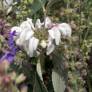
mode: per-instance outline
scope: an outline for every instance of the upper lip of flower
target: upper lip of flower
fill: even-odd
[[[48,17],[46,17],[44,23],[45,24],[45,28],[49,28],[50,26],[51,24],[52,26],[52,22],[50,18]]]
[[[59,38],[61,38],[61,34],[57,26],[54,27],[49,30],[48,29],[49,35],[54,41],[55,39],[55,44],[58,45],[59,45],[61,39]]]

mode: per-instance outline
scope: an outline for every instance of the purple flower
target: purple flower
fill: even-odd
[[[10,63],[12,63],[14,60],[14,56],[16,55],[11,54],[13,53],[8,52],[4,54],[0,60],[1,63],[2,61],[6,60]]]
[[[8,44],[10,48],[10,50],[5,53],[0,60],[0,62],[1,62],[6,59],[9,63],[12,63],[14,60],[15,54],[16,56],[16,51],[18,51],[18,49],[15,45],[13,37],[15,35],[15,31],[11,33],[9,33],[9,35]]]
[[[10,51],[13,53],[11,54],[15,54],[16,53],[16,49],[13,37],[14,36],[16,32],[15,31],[9,34],[8,44],[10,48]]]

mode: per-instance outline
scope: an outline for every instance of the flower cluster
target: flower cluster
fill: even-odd
[[[2,53],[0,60],[0,63],[5,61],[9,63],[11,63],[15,60],[14,59],[16,53],[17,47],[16,49],[15,43],[13,37],[15,33],[15,32],[10,33],[11,26],[8,22],[7,24],[7,21],[1,18],[0,21],[0,35],[4,37],[5,38],[3,42],[3,45],[7,46],[6,47],[5,49],[3,46]],[[4,48],[4,52],[3,50]]]
[[[65,23],[53,23],[50,19],[49,17],[46,17],[43,23],[42,21],[41,23],[40,19],[37,19],[37,20],[35,24],[31,21],[33,20],[29,18],[27,18],[27,20],[22,22],[19,26],[15,26],[11,28],[11,33],[15,31],[15,35],[14,37],[16,44],[17,45],[24,48],[24,49],[30,57],[32,57],[36,56],[40,54],[39,50],[37,49],[38,47],[39,46],[43,48],[44,49],[46,49],[46,54],[48,55],[52,53],[54,51],[55,47],[59,45],[61,41],[61,38],[71,37],[72,31],[72,30],[69,24]],[[44,39],[40,39],[35,36],[35,33],[38,33],[45,31],[45,34],[47,31],[48,35],[46,35],[47,39],[48,40]]]
[[[3,56],[0,58],[0,62],[5,61],[3,60],[7,60],[10,64],[11,63],[15,60],[14,59],[17,49],[17,47],[15,47],[14,40],[13,39],[14,33],[15,32],[9,34],[8,42],[8,46],[10,47],[10,50],[5,52]]]

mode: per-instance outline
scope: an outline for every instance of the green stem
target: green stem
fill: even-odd
[[[41,6],[43,10],[44,16],[46,16],[46,10],[41,0],[38,0],[41,5]]]
[[[47,17],[45,6],[43,5],[41,0],[38,0],[41,5],[43,12],[44,16],[44,22],[46,18],[46,15]],[[44,27],[45,26],[45,22],[44,23]]]
[[[87,85],[88,85],[89,92],[92,92],[92,86],[90,82],[90,76],[88,75],[90,75],[88,71],[87,81]]]

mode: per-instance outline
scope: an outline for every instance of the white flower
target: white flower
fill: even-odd
[[[59,45],[61,37],[61,34],[58,28],[59,27],[54,26],[56,27],[51,28],[53,29],[48,30],[49,34],[50,37],[55,40],[56,45]]]
[[[23,47],[24,49],[30,57],[39,56],[37,55],[41,53],[37,50],[37,48],[39,44],[39,39],[38,39],[35,37],[34,36],[35,29],[40,29],[42,27],[43,23],[41,23],[40,19],[37,19],[36,23],[35,24],[35,28],[33,23],[32,20],[33,19],[27,18],[27,20],[21,23],[19,27],[17,26],[16,26],[11,29],[11,33],[12,32],[16,31],[16,36],[14,37],[16,37],[15,41],[17,45]],[[46,17],[44,22],[45,26],[46,29],[50,29],[48,31],[49,37],[48,35],[48,39],[47,41],[43,40],[45,39],[41,40],[40,45],[42,48],[46,48],[46,54],[49,55],[54,51],[55,47],[56,46],[60,44],[61,40],[61,36],[66,37],[71,37],[72,31],[72,30],[69,24],[65,23],[58,24],[52,23],[49,17]]]
[[[38,39],[34,37],[34,33],[33,28],[32,20],[28,18],[27,21],[22,22],[20,26],[21,27],[13,27],[11,30],[11,32],[16,31],[16,32],[18,36],[16,36],[17,39],[15,41],[17,45],[23,47],[24,49],[30,57],[32,57],[37,54],[39,53],[36,51],[39,41]]]
[[[62,24],[58,24],[58,27],[63,37],[71,37],[72,31],[72,30],[69,24],[65,23],[60,23]]]
[[[37,19],[35,24],[35,28],[41,29],[40,28],[42,27],[42,23],[41,23],[40,19]]]
[[[46,48],[47,44],[45,40],[42,40],[40,44],[42,48]]]
[[[20,46],[22,46],[25,42],[26,41],[30,39],[32,37],[33,37],[34,32],[32,31],[28,31],[26,32],[25,30],[22,32],[21,33],[17,40],[16,39],[16,44]]]
[[[46,17],[44,22],[45,26],[45,28],[50,28],[52,24],[52,22],[50,18],[48,17]]]
[[[28,40],[32,37],[34,33],[30,24],[29,21],[25,21],[23,22],[22,22],[20,26],[21,32],[21,33],[16,41],[16,44],[20,46],[24,46],[22,45],[24,44],[26,40]]]

